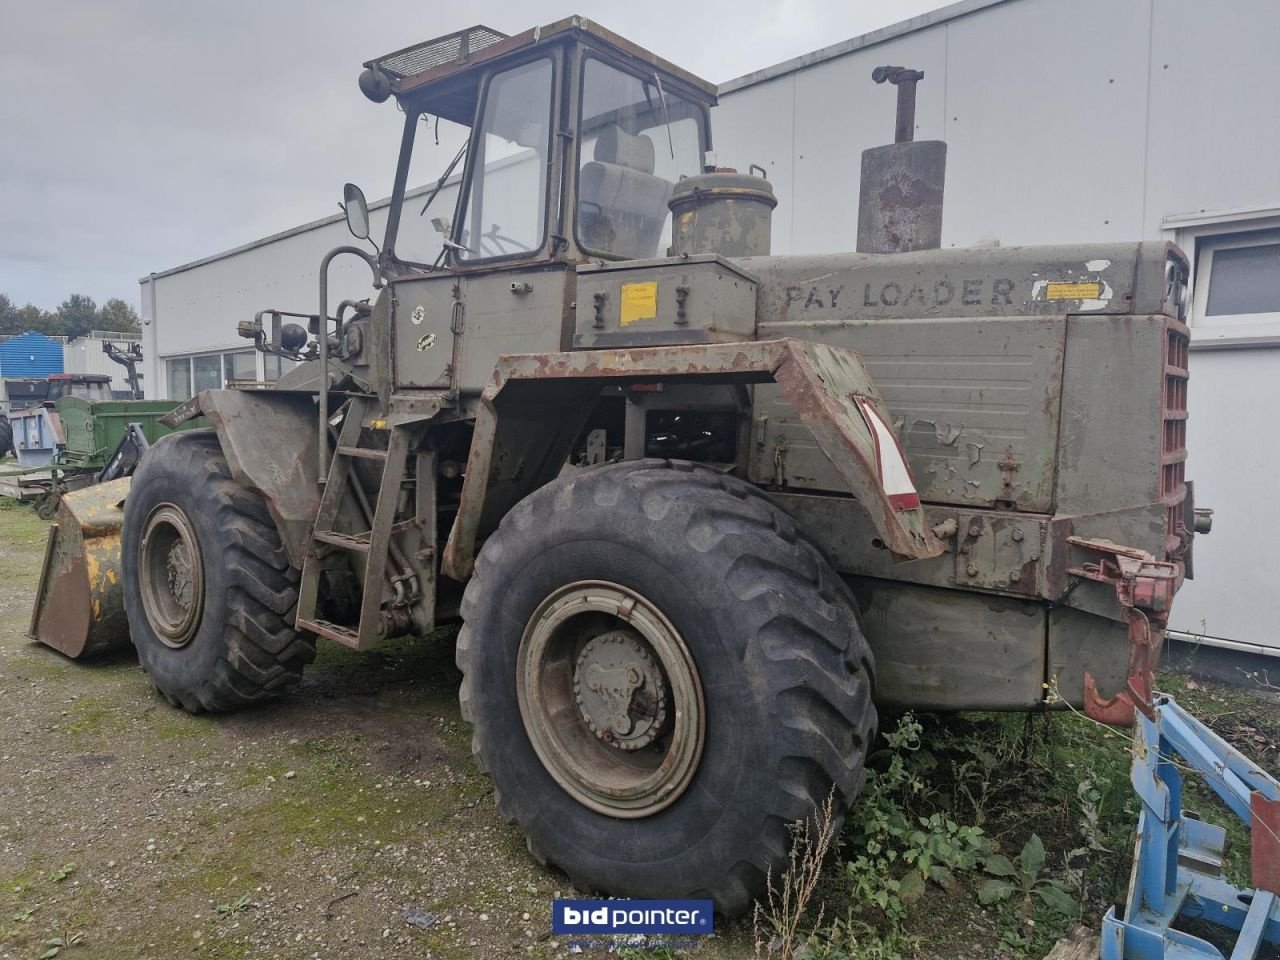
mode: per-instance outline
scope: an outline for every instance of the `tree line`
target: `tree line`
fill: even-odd
[[[70,339],[86,336],[92,329],[129,333],[140,333],[139,315],[130,304],[119,298],[111,298],[99,306],[92,297],[81,294],[72,294],[53,311],[47,311],[29,303],[19,308],[6,294],[0,293],[0,336],[18,335],[32,330],[50,336],[64,336]]]

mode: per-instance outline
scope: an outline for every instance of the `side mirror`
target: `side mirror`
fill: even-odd
[[[343,205],[349,230],[357,239],[368,240],[370,235],[369,213],[365,197],[360,187],[348,182],[344,187],[343,195],[344,199]]]

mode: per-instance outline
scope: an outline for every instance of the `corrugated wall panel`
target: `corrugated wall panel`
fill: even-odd
[[[64,372],[63,345],[61,341],[35,332],[28,332],[0,343],[0,377],[9,379],[26,378],[43,378],[50,375]]]

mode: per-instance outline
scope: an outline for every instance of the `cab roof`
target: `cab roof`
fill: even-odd
[[[398,50],[366,62],[364,67],[381,71],[391,79],[391,91],[399,98],[411,97],[437,85],[442,89],[432,91],[433,113],[468,125],[472,118],[467,105],[473,104],[478,76],[462,77],[476,67],[515,52],[561,41],[571,34],[629,60],[637,60],[667,75],[696,99],[715,105],[719,87],[661,58],[586,18],[575,15],[509,37],[490,27],[478,25]]]

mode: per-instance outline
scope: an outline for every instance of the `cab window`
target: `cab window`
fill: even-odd
[[[643,78],[618,69],[596,58],[587,59],[583,72],[579,144],[578,203],[576,225],[578,244],[589,252],[615,259],[637,259],[666,255],[671,236],[671,220],[667,203],[677,180],[700,173],[702,160],[702,112],[697,106],[662,87],[656,75]]]
[[[454,249],[459,260],[468,261],[514,256],[540,249],[544,243],[548,190],[548,164],[551,148],[551,120],[553,65],[549,59],[538,59],[494,75],[488,84],[472,146],[473,173],[454,239],[461,249]]]

